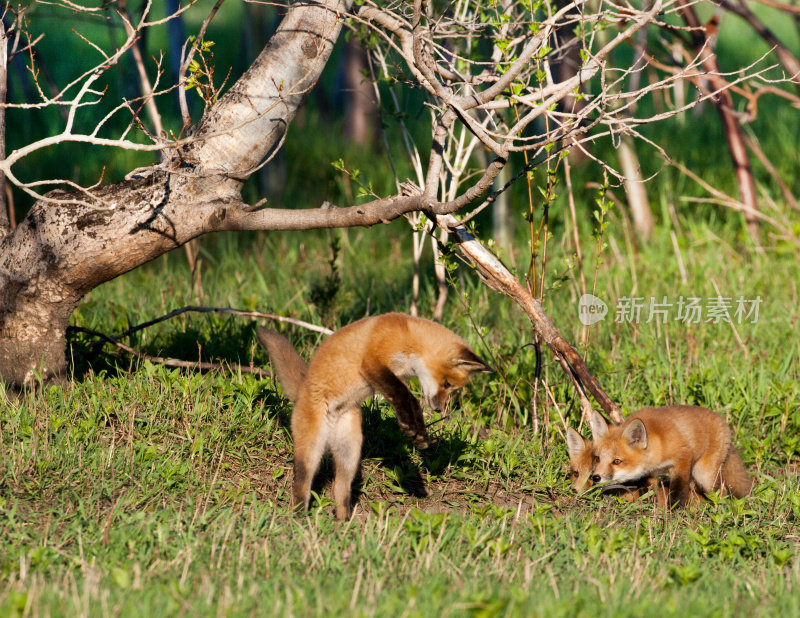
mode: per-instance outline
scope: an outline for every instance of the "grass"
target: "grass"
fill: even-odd
[[[201,373],[170,370],[92,346],[93,340],[79,335],[70,340],[71,380],[0,403],[0,615],[255,615],[562,616],[723,615],[800,616],[800,480],[800,396],[797,335],[799,266],[794,241],[766,236],[766,252],[755,252],[737,215],[709,206],[687,206],[682,199],[698,190],[668,168],[649,187],[658,224],[651,241],[636,244],[621,213],[613,208],[600,261],[590,232],[589,193],[578,192],[586,273],[598,272],[595,293],[610,307],[606,319],[583,331],[578,321],[576,272],[564,266],[573,251],[564,224],[564,195],[552,204],[545,310],[582,353],[608,393],[627,413],[645,405],[676,403],[706,405],[724,414],[756,483],[753,496],[743,500],[716,497],[693,509],[662,512],[649,499],[633,503],[572,494],[567,479],[563,426],[580,424],[572,388],[557,363],[545,352],[541,385],[535,391],[531,325],[509,300],[493,294],[465,267],[455,270],[445,322],[498,369],[463,390],[450,417],[432,419],[439,443],[420,453],[401,435],[390,408],[380,399],[366,404],[364,456],[354,521],[339,525],[330,514],[331,465],[325,464],[315,489],[318,498],[308,518],[289,516],[292,445],[288,429],[291,407],[274,383],[232,371]],[[188,303],[274,311],[337,328],[364,315],[409,308],[412,273],[408,225],[402,220],[376,229],[276,235],[220,235],[203,239],[194,280],[181,253],[168,255],[92,291],[72,317],[77,325],[114,333]],[[185,315],[136,334],[128,343],[153,354],[269,366],[254,338],[255,322],[229,316]],[[297,160],[300,149],[320,156],[299,175],[291,167],[283,201],[309,207],[324,199],[347,201],[345,181],[329,162],[343,155],[348,166],[365,168],[379,189],[391,181],[369,150],[348,152],[326,136],[336,133],[312,109],[298,121],[286,145],[287,161]],[[717,297],[762,299],[756,323],[615,322],[616,309],[622,297],[667,298],[673,312],[680,297]],[[677,119],[647,135],[727,190],[735,189],[712,109],[699,119]],[[797,169],[798,116],[760,115],[756,130],[784,172]],[[338,241],[340,281],[320,303],[333,243]],[[318,334],[281,326],[307,358],[322,338]],[[422,314],[430,315],[433,303],[432,265],[423,263]],[[576,188],[597,174],[584,168],[573,171]],[[521,274],[527,268],[519,251],[505,260]],[[778,195],[770,180],[756,167],[761,190]],[[658,170],[661,161],[642,152],[645,170]],[[511,202],[526,211],[521,184]],[[219,61],[235,49],[219,45]],[[695,124],[694,131],[679,130],[681,122]]]
[[[86,340],[73,341],[74,380],[3,404],[0,425],[0,613],[26,615],[249,615],[514,615],[798,615],[800,486],[796,472],[800,450],[800,415],[796,341],[798,265],[795,256],[747,253],[747,246],[726,245],[729,232],[685,219],[680,248],[688,279],[683,283],[667,228],[637,253],[626,253],[619,226],[609,227],[609,246],[598,269],[597,295],[608,301],[611,315],[588,331],[587,360],[609,393],[627,412],[645,404],[698,403],[727,415],[739,449],[757,480],[753,497],[743,500],[717,498],[693,510],[662,512],[648,499],[632,504],[571,493],[566,477],[562,419],[577,426],[578,412],[570,386],[547,354],[538,401],[539,432],[532,423],[534,361],[526,319],[507,301],[487,292],[468,271],[459,271],[447,322],[499,368],[497,374],[479,378],[460,395],[460,405],[436,426],[439,444],[425,452],[416,451],[398,430],[389,406],[376,400],[365,408],[365,447],[355,520],[339,525],[331,516],[329,465],[315,487],[319,497],[309,517],[292,518],[287,507],[292,453],[288,424],[291,408],[271,381],[228,372],[204,374],[171,370],[105,353],[93,356]],[[274,260],[294,239],[227,236],[209,240],[202,282],[206,303],[273,309],[307,319],[344,324],[365,313],[405,308],[410,270],[404,263],[386,280],[379,258],[366,260],[373,234],[386,237],[381,254],[400,252],[406,241],[392,229],[348,233],[340,258],[341,285],[326,316],[307,301],[313,282],[325,276],[330,248],[310,238],[306,253],[287,251],[279,269]],[[77,323],[112,332],[193,299],[182,255],[155,262],[92,292],[74,317]],[[249,321],[217,316],[187,316],[142,332],[134,345],[187,358],[200,355],[268,366]],[[715,296],[715,284],[725,296],[763,297],[757,324],[667,324],[619,324],[610,319],[620,296]],[[568,278],[544,303],[571,341],[578,341],[575,280]],[[318,344],[319,336],[287,329],[306,355]],[[552,242],[553,265],[569,249]]]

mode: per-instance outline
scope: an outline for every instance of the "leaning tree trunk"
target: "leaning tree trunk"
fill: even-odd
[[[296,112],[324,68],[353,0],[326,0],[317,4],[294,4],[261,54],[224,97],[206,111],[185,142],[165,146],[161,164],[129,174],[127,182],[79,191],[53,191],[35,204],[23,222],[13,231],[0,220],[0,379],[14,385],[27,385],[65,373],[65,335],[70,316],[86,292],[208,232],[242,230],[292,230],[377,225],[416,210],[449,215],[487,192],[503,165],[491,164],[478,181],[449,203],[439,203],[428,195],[394,195],[350,208],[333,208],[327,203],[312,209],[255,209],[242,202],[241,185],[273,149],[279,147]],[[5,168],[28,154],[21,149],[8,155]]]
[[[0,374],[7,383],[24,384],[61,374],[65,369],[65,334],[70,316],[80,300],[89,290],[205,233],[225,229],[245,229],[254,225],[259,213],[249,213],[240,198],[241,184],[284,134],[297,109],[325,66],[352,0],[330,0],[289,10],[278,31],[250,68],[218,103],[210,108],[192,132],[192,140],[155,167],[129,181],[86,192],[52,192],[38,202],[13,233],[7,232],[0,242]]]

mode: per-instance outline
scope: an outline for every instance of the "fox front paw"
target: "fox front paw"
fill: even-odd
[[[430,445],[430,441],[426,431],[420,434],[416,434],[412,436],[412,441],[415,447],[421,450],[427,449]]]
[[[425,427],[419,428],[412,427],[406,424],[401,423],[400,426],[401,431],[408,437],[412,439],[412,443],[419,449],[426,449],[429,445],[429,438]]]

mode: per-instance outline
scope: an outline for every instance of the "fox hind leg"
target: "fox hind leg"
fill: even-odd
[[[333,486],[334,499],[336,503],[336,515],[338,520],[347,520],[351,515],[351,494],[352,484],[360,465],[362,441],[363,441],[361,411],[360,407],[352,407],[344,412],[334,424],[330,433],[328,445],[333,455],[335,466],[335,476]]]
[[[325,433],[325,411],[318,415],[299,404],[295,409],[292,419],[292,431],[294,446],[293,507],[298,511],[302,510],[307,511],[309,507],[311,487],[314,478],[318,470],[326,446]]]
[[[692,468],[692,478],[694,479],[698,492],[703,493],[708,493],[720,488],[722,479],[722,472],[723,462],[716,453],[699,458],[694,464]]]

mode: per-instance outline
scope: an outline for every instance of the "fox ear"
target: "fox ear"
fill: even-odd
[[[594,409],[590,420],[590,424],[592,431],[592,438],[596,441],[604,436],[608,431],[608,425],[603,417]]]
[[[637,447],[643,449],[647,447],[647,432],[644,423],[639,419],[633,419],[624,430],[622,435],[623,439],[627,440],[631,447]]]
[[[452,366],[462,369],[471,373],[484,373],[493,372],[493,369],[485,363],[473,352],[469,348],[463,347],[458,352],[456,356],[451,361]]]
[[[578,457],[588,446],[587,442],[576,430],[569,426],[566,431],[566,440],[570,457],[573,458]]]

